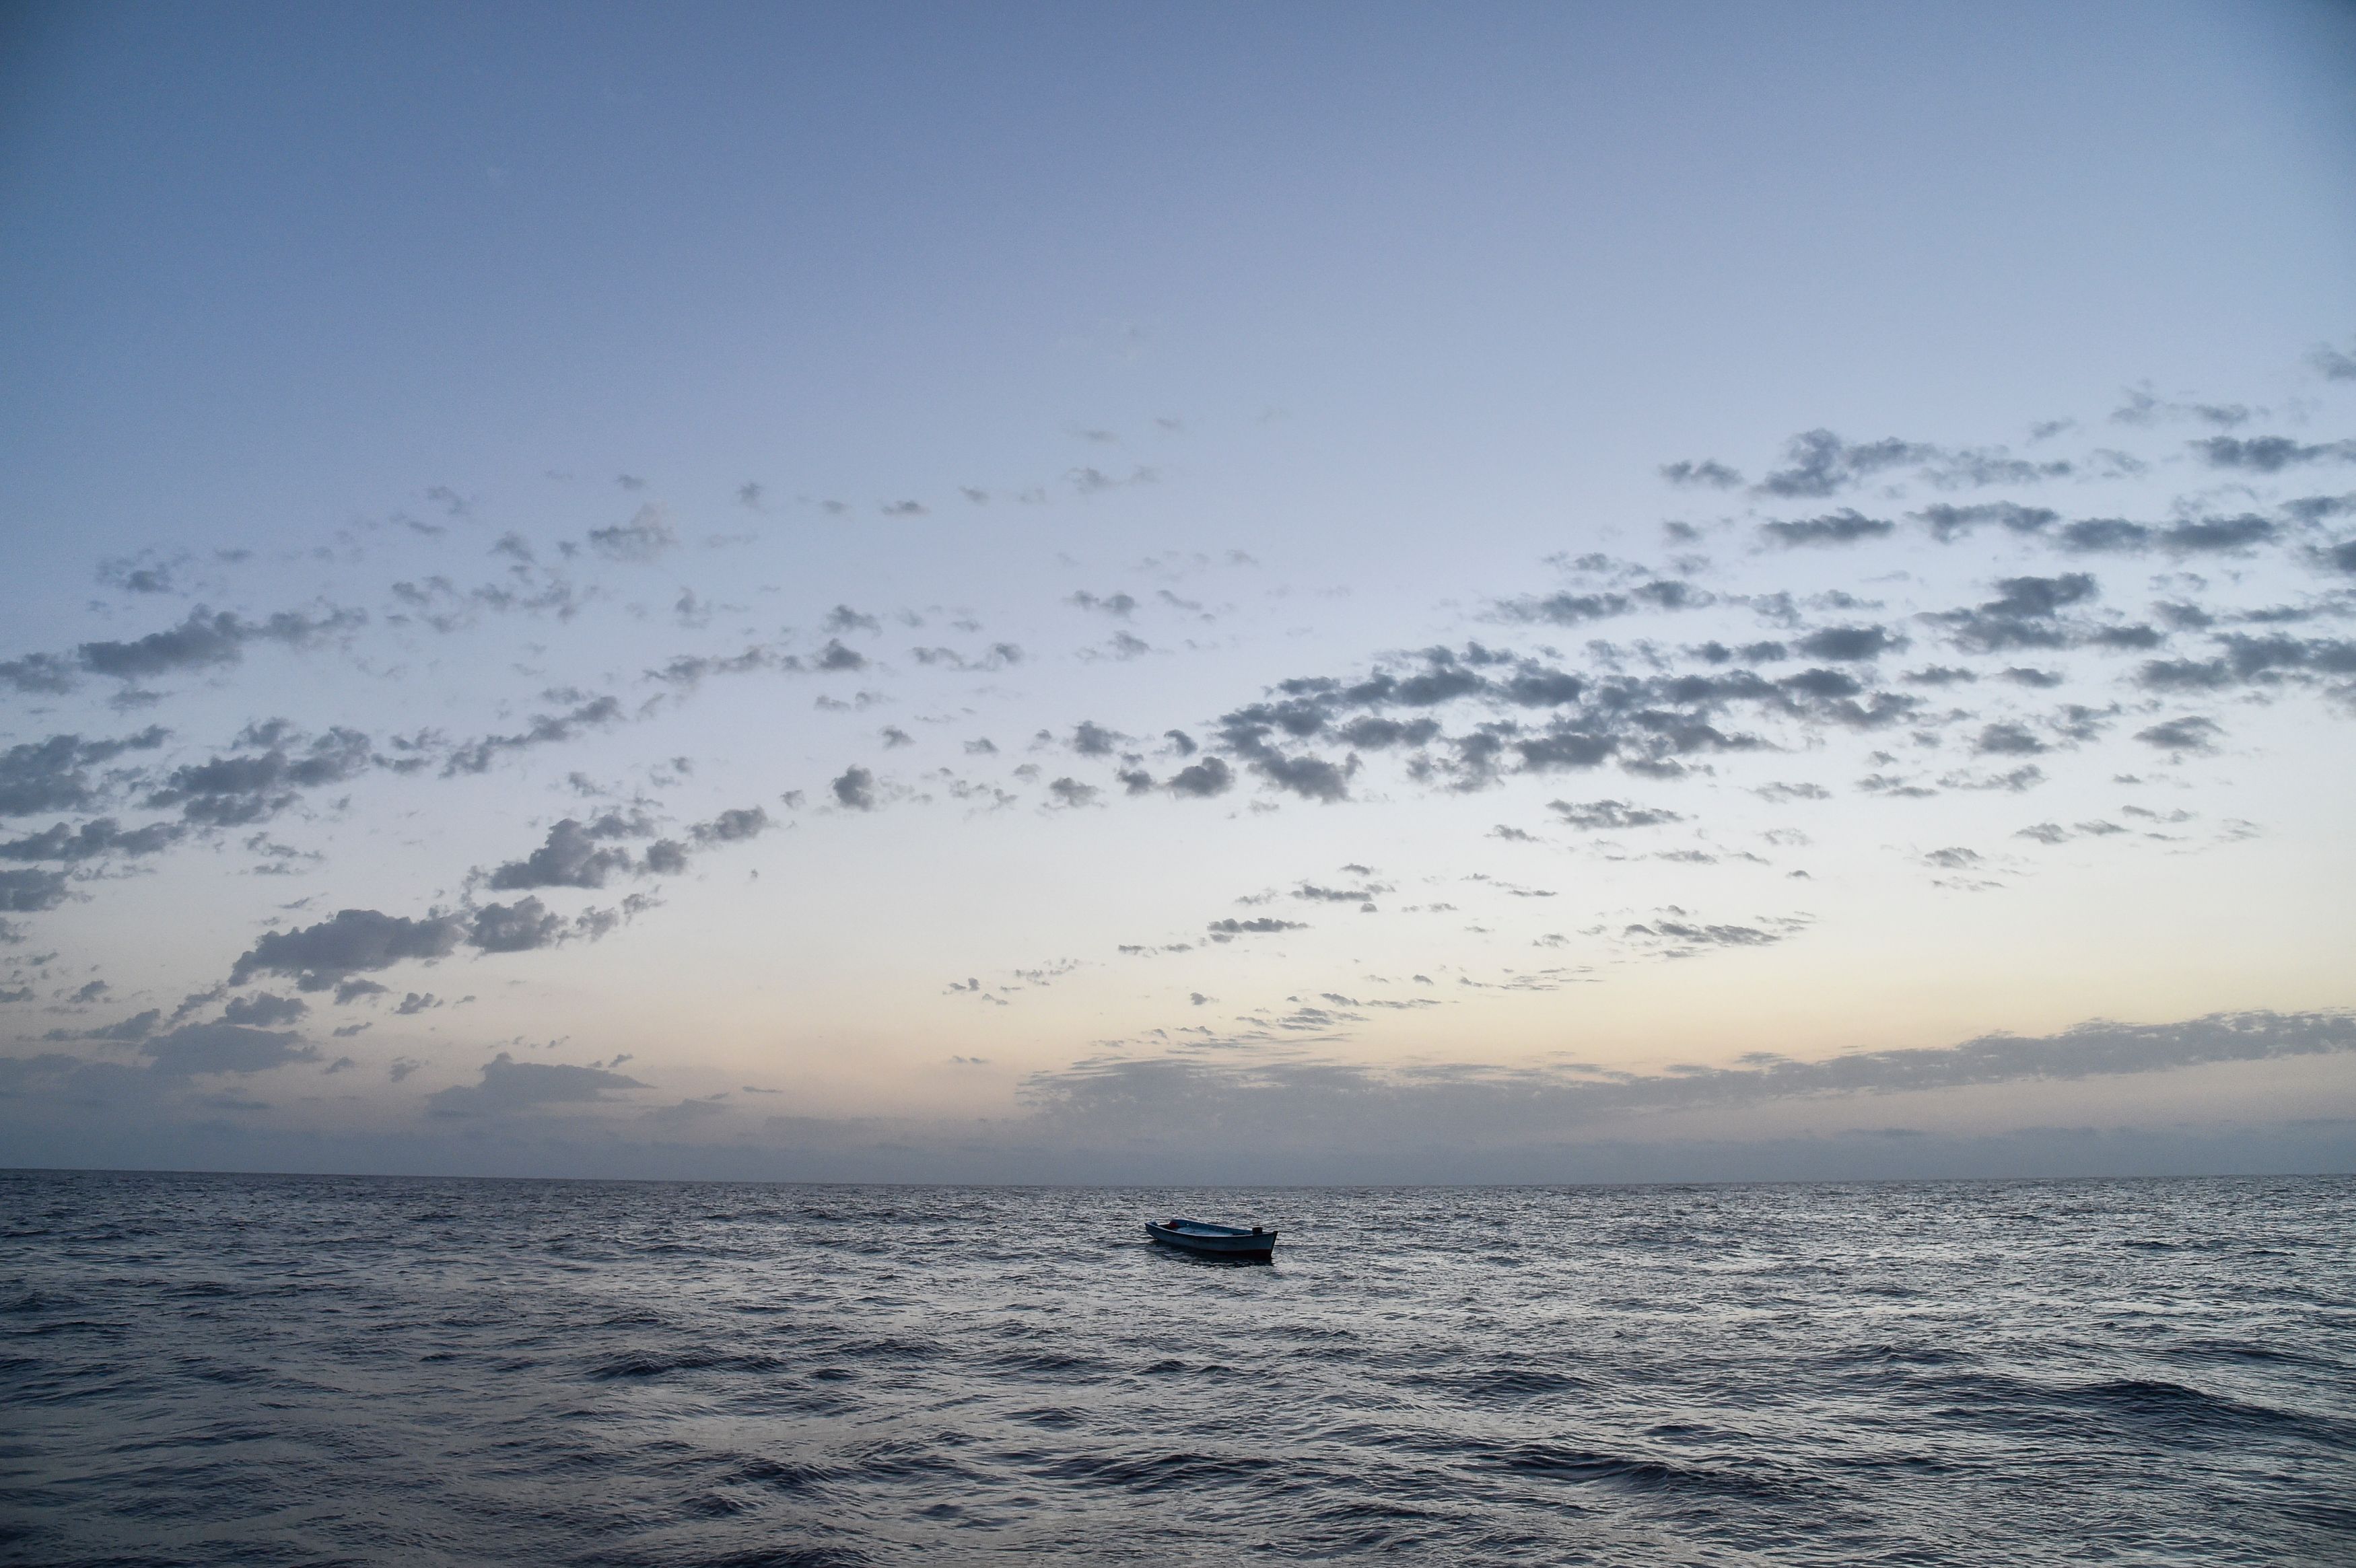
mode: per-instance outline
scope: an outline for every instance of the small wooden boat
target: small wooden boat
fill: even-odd
[[[1248,1230],[1183,1218],[1174,1218],[1161,1223],[1147,1221],[1144,1229],[1155,1243],[1199,1254],[1237,1262],[1271,1263],[1278,1232],[1255,1226]]]

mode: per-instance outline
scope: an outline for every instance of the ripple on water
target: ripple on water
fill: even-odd
[[[1665,1189],[1194,1192],[0,1175],[1,1556],[40,1563],[427,1561],[548,1563],[1226,1563],[1248,1557],[1600,1564],[2356,1561],[2356,1184],[2346,1180],[1970,1183]],[[1138,1219],[1175,1211],[1240,1215],[1285,1235],[1274,1269],[1201,1268],[1134,1239]],[[1050,1254],[1003,1239],[1066,1236]]]

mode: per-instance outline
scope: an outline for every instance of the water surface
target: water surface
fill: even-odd
[[[1465,1563],[2319,1563],[2356,1561],[2356,1186],[2348,1179],[1585,1189],[1152,1191],[0,1173],[0,1556],[41,1563],[842,1564],[1014,1561],[1206,1563],[1364,1556]],[[1176,1212],[1281,1228],[1276,1267],[1203,1264],[1149,1246],[1140,1222]]]

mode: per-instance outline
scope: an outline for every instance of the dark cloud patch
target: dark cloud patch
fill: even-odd
[[[653,560],[678,546],[678,537],[665,509],[659,504],[651,503],[640,507],[627,522],[593,530],[586,536],[588,546],[600,556],[617,562],[643,564]]]
[[[586,731],[612,724],[623,717],[620,702],[611,695],[591,698],[578,693],[552,694],[552,699],[574,701],[574,706],[562,713],[537,716],[525,730],[509,734],[484,737],[457,747],[444,762],[444,776],[486,773],[500,756],[533,748],[570,741]]]
[[[1387,884],[1371,883],[1356,888],[1330,888],[1318,884],[1303,882],[1290,891],[1290,896],[1300,901],[1356,904],[1365,908],[1372,908],[1371,901],[1379,895],[1392,891]]]
[[[1979,755],[2032,755],[2043,752],[2051,749],[2020,723],[2006,721],[1986,725],[1973,744],[1974,753]]]
[[[162,852],[179,841],[186,830],[177,823],[159,823],[124,831],[113,818],[98,818],[71,828],[61,822],[42,832],[0,844],[0,860],[80,862],[111,854],[138,857]]]
[[[1506,620],[1571,626],[1630,613],[1638,606],[1629,596],[1619,592],[1562,592],[1542,596],[1533,596],[1497,602],[1495,613]]]
[[[1209,923],[1205,928],[1214,942],[1228,942],[1239,935],[1272,933],[1307,928],[1305,923],[1291,922],[1271,917],[1257,917],[1249,919],[1228,918]]]
[[[466,928],[466,943],[486,953],[512,953],[534,950],[555,943],[563,932],[563,921],[547,910],[537,897],[526,897],[509,906],[491,902],[475,912]]]
[[[1069,777],[1058,777],[1048,784],[1048,792],[1055,805],[1068,808],[1084,806],[1094,803],[1101,792],[1095,786],[1087,784]]]
[[[2313,526],[2337,517],[2356,514],[2356,491],[2340,496],[2316,496],[2296,498],[2281,504],[2280,510],[2298,523]]]
[[[366,619],[357,612],[336,611],[317,619],[292,612],[280,612],[259,623],[246,621],[230,612],[211,613],[199,607],[178,625],[128,641],[98,641],[80,644],[75,657],[80,667],[94,674],[126,680],[151,678],[167,674],[234,665],[247,646],[257,642],[272,642],[298,648],[359,627]]]
[[[2115,518],[2088,519],[2069,524],[2060,531],[2059,540],[2065,549],[2081,553],[2133,553],[2156,549],[2176,555],[2236,552],[2277,540],[2281,531],[2278,524],[2252,514],[2233,517],[2197,519],[2162,528]]]
[[[1111,755],[1126,741],[1126,737],[1089,720],[1082,720],[1075,729],[1068,743],[1073,751],[1082,756],[1101,757]]]
[[[0,912],[21,913],[39,912],[54,908],[64,901],[68,894],[66,872],[31,869],[0,869]]]
[[[267,992],[250,997],[230,998],[224,1009],[224,1020],[230,1024],[259,1029],[271,1029],[297,1021],[309,1012],[309,1005],[298,997],[282,997]]]
[[[1647,921],[1624,924],[1620,933],[1621,939],[1667,958],[1693,957],[1713,950],[1762,947],[1778,944],[1806,925],[1804,918],[1756,924],[1714,923],[1695,920],[1687,911],[1672,906]]]
[[[881,620],[874,615],[860,612],[843,603],[837,603],[821,622],[821,631],[837,635],[856,631],[864,631],[873,635],[882,631]]]
[[[479,1083],[449,1087],[427,1097],[430,1113],[437,1116],[466,1117],[517,1115],[547,1105],[609,1103],[614,1093],[648,1087],[637,1080],[607,1070],[562,1064],[519,1062],[504,1051],[483,1067]]]
[[[875,775],[865,767],[853,764],[831,782],[830,788],[838,803],[845,808],[862,811],[872,811],[879,805]]]
[[[1235,773],[1227,763],[1216,756],[1205,756],[1173,773],[1165,786],[1174,795],[1197,798],[1206,798],[1225,794],[1233,784]]]
[[[304,791],[349,780],[368,771],[375,762],[368,735],[339,727],[303,743],[295,738],[290,723],[276,720],[249,729],[241,742],[261,744],[267,749],[230,753],[173,770],[144,801],[152,809],[177,809],[187,822],[202,827],[236,827],[268,820],[294,804]]]
[[[2284,635],[2222,634],[2212,639],[2221,655],[2207,660],[2158,660],[2147,662],[2138,672],[2138,683],[2156,690],[2219,689],[2233,686],[2279,684],[2283,679],[2319,677],[2356,677],[2356,641],[2321,638],[2305,639]]]
[[[798,671],[804,667],[800,659],[763,645],[753,645],[737,655],[723,656],[678,656],[659,668],[647,671],[645,678],[660,681],[691,691],[712,676],[744,674],[767,670]]]
[[[2342,350],[2332,345],[2323,344],[2316,347],[2308,357],[2308,363],[2321,376],[2329,380],[2356,380],[2356,354]]]
[[[1078,591],[1066,597],[1066,603],[1086,611],[1100,613],[1122,619],[1128,619],[1138,606],[1138,602],[1127,592],[1116,592],[1104,597],[1086,591]]]
[[[1253,1153],[1472,1146],[1557,1149],[1589,1139],[1586,1128],[1626,1117],[1670,1111],[1742,1107],[1780,1101],[1922,1093],[1999,1084],[2082,1081],[2160,1072],[2219,1063],[2270,1061],[2356,1051],[2356,1019],[2346,1013],[2242,1013],[2154,1026],[2096,1021],[2047,1036],[1990,1035],[1946,1047],[1854,1052],[1808,1062],[1762,1053],[1727,1066],[1688,1065],[1656,1073],[1598,1075],[1588,1072],[1475,1065],[1401,1071],[1333,1062],[1263,1058],[1244,1061],[1172,1056],[1098,1060],[1025,1079],[1022,1088],[1043,1124],[1074,1136],[1108,1137],[1150,1124],[1216,1130],[1196,1139],[1224,1168]]]
[[[1713,460],[1683,460],[1662,465],[1657,472],[1671,485],[1681,487],[1733,488],[1743,484],[1743,477],[1740,472],[1722,463]]]
[[[691,829],[691,836],[701,844],[735,843],[750,840],[768,830],[774,824],[763,806],[724,809],[708,822],[698,824]]]
[[[1548,808],[1558,814],[1569,827],[1587,831],[1620,831],[1678,822],[1685,819],[1681,814],[1663,808],[1643,806],[1613,798],[1577,803],[1558,799],[1548,802]]]
[[[1364,750],[1379,751],[1403,747],[1429,745],[1441,731],[1439,722],[1429,718],[1401,720],[1368,715],[1347,721],[1335,731],[1338,739],[1347,745]]]
[[[1314,802],[1333,803],[1347,798],[1347,783],[1351,769],[1347,764],[1339,765],[1320,757],[1270,753],[1251,759],[1252,769],[1280,789]]]
[[[2189,716],[2158,724],[2136,732],[2135,738],[2150,746],[2175,753],[2195,753],[2213,751],[2223,731],[2215,722],[2203,717]]]
[[[59,694],[73,689],[77,667],[70,661],[51,654],[37,653],[0,663],[0,681],[20,692],[29,694]]]
[[[2283,436],[2244,437],[2220,436],[2193,441],[2190,445],[2211,467],[2264,474],[2275,474],[2289,467],[2327,461],[2356,461],[2356,440],[2307,445]]]
[[[838,639],[830,639],[814,658],[814,667],[820,671],[830,673],[851,672],[866,669],[870,662],[865,656],[850,647]]]
[[[490,888],[502,891],[560,887],[601,889],[612,874],[630,870],[633,859],[627,850],[598,841],[590,829],[577,819],[566,818],[552,826],[541,846],[526,858],[498,866],[487,880]]]
[[[2162,549],[2178,554],[2239,551],[2277,540],[2281,531],[2275,522],[2251,514],[2227,518],[2210,518],[2180,523],[2160,531],[2158,541]]]
[[[1839,662],[1870,662],[1887,652],[1901,651],[1909,645],[1905,636],[1881,625],[1825,627],[1800,639],[1794,645],[1803,656]]]
[[[1943,544],[1965,537],[1983,525],[1994,525],[2019,535],[2040,535],[2059,520],[2059,515],[2049,508],[2026,507],[2011,501],[1959,506],[1944,503],[1932,505],[1912,515]]]
[[[1785,547],[1848,544],[1889,536],[1896,526],[1889,520],[1868,517],[1852,509],[1845,508],[1837,512],[1805,519],[1772,520],[1759,525],[1759,531],[1769,542]]]
[[[455,915],[415,919],[388,915],[373,910],[345,909],[326,922],[291,931],[266,933],[231,966],[230,985],[243,986],[259,975],[274,974],[294,977],[300,991],[314,992],[335,987],[354,974],[383,969],[404,961],[438,959],[455,952],[468,929]]]
[[[99,803],[104,784],[91,779],[90,770],[134,751],[153,750],[163,743],[167,732],[159,727],[151,727],[134,735],[116,740],[85,741],[74,734],[55,734],[41,741],[20,743],[0,752],[0,816],[84,810]]]
[[[47,1041],[85,1040],[115,1043],[137,1043],[154,1035],[164,1020],[161,1009],[151,1008],[112,1024],[81,1030],[52,1029],[41,1037]],[[31,994],[27,991],[15,999],[25,999]],[[233,1018],[230,1021],[243,1021]]]
[[[122,592],[138,594],[166,594],[177,591],[174,563],[157,557],[153,552],[143,551],[138,556],[111,559],[102,561],[96,571],[97,581]]]
[[[230,1021],[186,1025],[149,1039],[140,1049],[151,1059],[153,1071],[165,1077],[184,1078],[209,1074],[250,1074],[293,1063],[319,1061],[320,1052],[295,1034],[247,1027]]]
[[[1830,431],[1820,429],[1794,435],[1786,445],[1784,466],[1769,473],[1755,488],[1762,493],[1781,497],[1818,498],[1828,496],[1849,485],[1893,468],[1918,464],[1936,455],[1936,448],[1890,438],[1865,443],[1848,443]]]
[[[1999,580],[1997,597],[1971,609],[1930,613],[1923,618],[1946,627],[1956,644],[1973,651],[1992,652],[2008,649],[2064,647],[2074,640],[2072,632],[2058,623],[2062,610],[2090,601],[2099,593],[2096,581],[2083,572],[2050,577],[2026,576]]]

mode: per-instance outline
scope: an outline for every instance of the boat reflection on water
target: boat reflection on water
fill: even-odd
[[[1146,1221],[1146,1232],[1155,1243],[1205,1257],[1228,1262],[1270,1264],[1278,1232],[1255,1226],[1246,1229],[1175,1217],[1161,1223]]]

